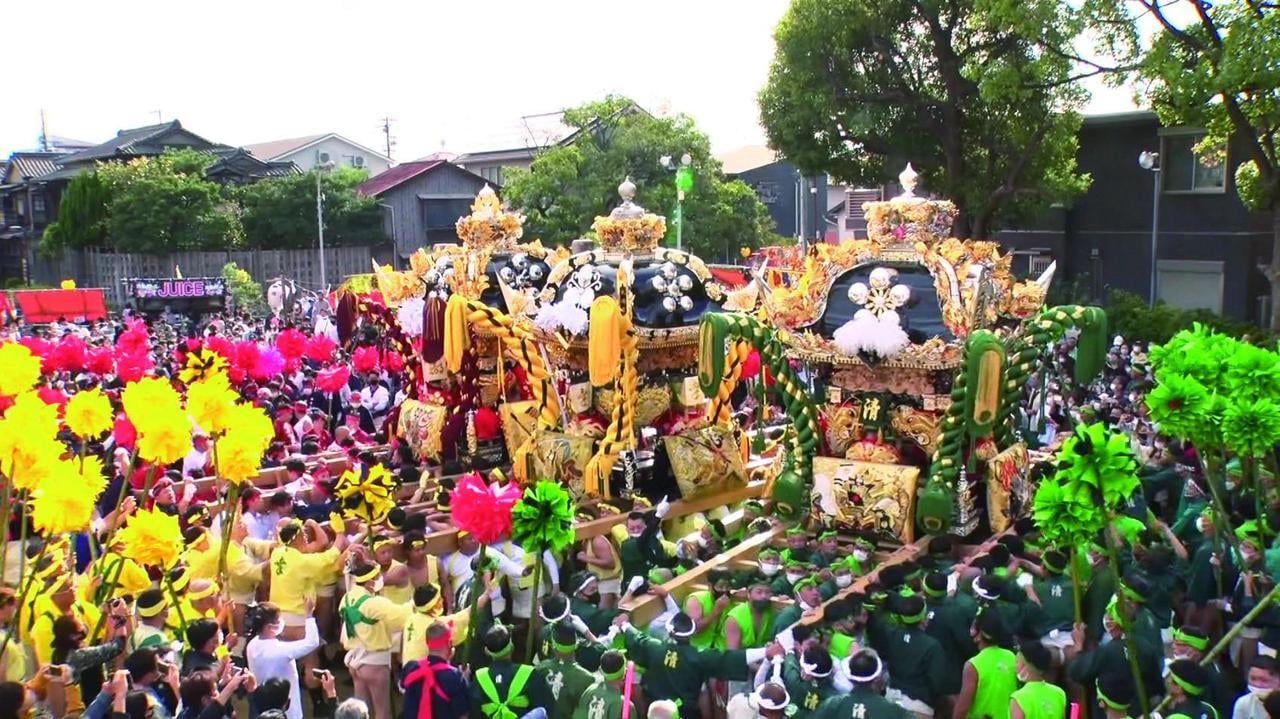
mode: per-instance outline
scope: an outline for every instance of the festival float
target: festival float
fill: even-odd
[[[910,166],[899,176],[904,194],[888,201],[867,203],[868,239],[810,247],[801,272],[791,272],[784,283],[761,280],[762,305],[758,319],[744,314],[710,314],[703,319],[702,377],[704,390],[733,376],[733,361],[748,345],[758,350],[778,381],[775,395],[790,421],[786,470],[774,486],[775,503],[785,513],[811,513],[849,529],[870,530],[911,540],[916,525],[930,533],[972,534],[986,515],[988,530],[1000,531],[1029,510],[1028,448],[1017,431],[1016,411],[1029,375],[1040,372],[1043,349],[1073,326],[1082,331],[1076,380],[1089,378],[1100,369],[1105,346],[1105,315],[1096,307],[1042,308],[1053,269],[1034,281],[1016,281],[996,243],[950,237],[956,209],[952,203],[915,196],[916,176]]]

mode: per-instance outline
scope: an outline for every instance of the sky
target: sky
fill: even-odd
[[[3,13],[8,58],[25,60],[10,64],[8,91],[0,106],[0,153],[36,147],[43,109],[50,134],[94,142],[104,141],[121,129],[173,120],[209,140],[234,146],[332,131],[377,150],[383,148],[381,117],[392,117],[393,157],[402,162],[442,150],[457,153],[510,146],[525,115],[552,112],[613,93],[627,95],[654,113],[681,112],[692,115],[718,152],[765,141],[755,100],[773,56],[773,30],[789,3],[785,0],[485,0],[252,1],[48,0],[38,3],[7,3]],[[1116,111],[1133,107],[1125,91],[1107,91],[1094,98],[1090,111]]]

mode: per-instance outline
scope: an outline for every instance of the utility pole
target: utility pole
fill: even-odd
[[[50,146],[47,128],[47,118],[45,110],[41,109],[40,114],[41,133],[40,136],[40,147],[41,151],[46,152],[50,151]]]
[[[391,124],[394,120],[388,116],[384,116],[381,120],[381,129],[384,135],[385,141],[385,155],[391,159],[392,148],[395,144],[394,139],[391,134]]]

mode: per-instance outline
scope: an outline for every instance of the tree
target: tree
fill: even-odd
[[[1180,24],[1171,17],[1169,0],[1137,0],[1142,9],[1159,23],[1160,31],[1143,56],[1139,76],[1148,82],[1146,97],[1165,126],[1186,125],[1205,128],[1206,136],[1197,149],[1202,156],[1221,162],[1226,161],[1226,148],[1234,141],[1245,153],[1233,176],[1237,193],[1248,209],[1271,213],[1273,233],[1271,264],[1260,268],[1270,282],[1273,301],[1280,298],[1280,5],[1262,0],[1198,1],[1180,3],[1190,20]],[[1280,330],[1280,311],[1272,311],[1272,330]]]
[[[695,183],[683,202],[684,223],[681,237],[685,248],[704,258],[735,257],[740,246],[758,247],[772,240],[773,222],[751,188],[741,181],[725,179],[719,163],[711,156],[709,140],[688,116],[655,117],[640,109],[626,98],[612,96],[564,112],[564,124],[579,131],[572,141],[549,149],[536,156],[529,169],[509,169],[503,193],[510,206],[519,207],[526,217],[525,237],[542,239],[548,245],[566,244],[588,234],[593,220],[618,204],[617,186],[629,175],[638,188],[636,202],[654,213],[666,215],[673,228],[676,196],[673,173],[660,163],[662,155],[678,158],[687,152],[691,157]]]
[[[770,144],[807,173],[825,172],[846,183],[880,185],[911,161],[929,191],[955,201],[960,211],[955,227],[956,234],[986,239],[1000,224],[1032,216],[1050,203],[1066,199],[1087,189],[1089,177],[1076,171],[1077,134],[1085,95],[1076,81],[1116,69],[1082,57],[1073,47],[1087,28],[1099,42],[1099,59],[1117,55],[1134,44],[1133,24],[1116,9],[1114,0],[1085,0],[1073,4],[1057,0],[795,0],[775,31],[776,52],[767,82],[758,99]]]
[[[256,248],[283,249],[315,248],[317,240],[316,211],[316,170],[304,174],[265,179],[236,189],[233,194],[242,209],[241,220],[248,246]],[[324,196],[325,241],[327,246],[381,244],[387,242],[376,198],[360,196],[354,188],[368,177],[364,170],[340,166],[321,176],[321,185]]]
[[[165,151],[161,156],[140,158],[124,163],[100,163],[96,172],[109,192],[108,227],[111,244],[116,251],[158,254],[177,251],[226,249],[242,244],[242,233],[234,206],[223,198],[220,186],[204,178],[204,170],[213,160],[212,156],[186,149]]]
[[[109,218],[107,212],[110,194],[105,184],[96,172],[90,171],[74,176],[62,195],[58,209],[58,219],[46,227],[41,242],[41,250],[47,254],[56,255],[69,248],[81,249],[106,245]]]
[[[237,310],[246,310],[256,315],[265,313],[268,309],[262,285],[254,280],[250,274],[233,262],[228,262],[222,267],[221,276],[226,284],[227,292],[231,298],[233,308]]]

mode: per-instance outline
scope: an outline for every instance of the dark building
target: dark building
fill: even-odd
[[[291,162],[264,162],[241,149],[209,141],[185,129],[178,120],[119,131],[115,137],[97,145],[85,146],[79,143],[71,152],[18,152],[11,155],[6,172],[0,175],[0,277],[28,280],[27,267],[46,226],[55,221],[62,194],[72,178],[83,172],[92,171],[100,162],[122,162],[144,157],[156,156],[173,149],[191,149],[212,154],[216,160],[205,170],[208,179],[222,183],[243,184],[265,178],[297,173],[299,169]]]
[[[1092,176],[1090,189],[1067,206],[1052,208],[1041,221],[1026,229],[998,233],[1001,243],[1045,264],[1050,256],[1059,262],[1056,282],[1079,282],[1095,297],[1104,297],[1109,290],[1120,289],[1148,298],[1151,289],[1153,204],[1158,181],[1158,213],[1157,292],[1160,299],[1184,309],[1206,308],[1237,318],[1263,322],[1267,321],[1269,284],[1257,268],[1270,260],[1271,231],[1268,217],[1246,210],[1236,194],[1233,176],[1244,155],[1234,144],[1226,149],[1225,157],[1199,153],[1197,145],[1205,134],[1194,129],[1161,127],[1153,112],[1133,112],[1085,118],[1079,137],[1078,168]],[[1159,152],[1158,173],[1139,166],[1141,152]]]
[[[476,196],[487,183],[484,178],[444,160],[427,160],[403,163],[367,180],[355,189],[361,194],[376,197],[383,212],[386,234],[393,238],[398,267],[417,249],[440,243],[458,243],[454,225],[459,218],[468,214]]]
[[[811,241],[826,241],[829,234],[837,232],[829,215],[828,181],[825,175],[805,176],[791,163],[779,157],[776,152],[764,146],[748,146],[718,155],[727,177],[740,180],[752,187],[774,221],[778,235]]]

